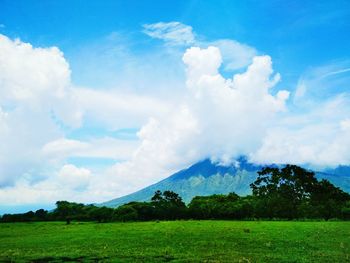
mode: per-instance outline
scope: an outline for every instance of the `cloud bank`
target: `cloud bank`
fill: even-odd
[[[0,182],[1,194],[0,203],[6,204],[38,202],[53,202],[58,198],[89,201],[104,200],[104,195],[96,191],[96,195],[89,197],[90,192],[90,181],[95,181],[94,185],[98,185],[97,181],[108,181],[108,177],[104,177],[104,171],[94,171],[89,168],[77,167],[69,163],[70,158],[88,158],[93,161],[114,160],[114,162],[129,159],[137,146],[137,141],[128,139],[125,140],[110,136],[113,132],[126,127],[137,127],[146,122],[150,115],[157,116],[167,111],[168,105],[163,101],[153,98],[130,93],[122,93],[112,90],[96,90],[74,86],[71,80],[71,73],[69,65],[63,54],[57,47],[43,48],[38,48],[23,42],[18,39],[12,40],[0,34],[0,136],[1,140],[0,153]],[[97,137],[77,138],[69,138],[69,134],[73,131],[89,131],[85,126],[96,122],[99,128],[110,132]],[[70,182],[81,181],[80,194],[76,193],[76,187],[70,187]],[[83,171],[91,176],[83,176],[76,171]],[[65,174],[64,178],[56,174]]]
[[[118,86],[109,89],[99,88],[77,87],[72,83],[70,66],[63,54],[57,47],[41,48],[0,35],[0,204],[52,202],[61,199],[85,202],[99,202],[127,194],[166,177],[172,173],[205,158],[227,165],[243,154],[255,163],[285,163],[306,164],[314,166],[333,166],[350,163],[350,97],[344,88],[330,96],[326,91],[329,86],[322,81],[345,74],[349,71],[332,67],[317,69],[301,77],[295,91],[280,90],[281,75],[274,71],[271,57],[260,53],[254,48],[233,40],[199,41],[191,27],[177,22],[144,25],[144,32],[151,37],[164,41],[169,60],[165,56],[161,65],[178,60],[186,76],[182,89],[176,90],[177,96],[171,96],[174,85],[171,81],[165,84],[169,93],[168,99],[153,92],[151,96],[141,95],[138,89],[126,91]],[[138,128],[137,140],[113,137],[119,129]],[[101,168],[72,162],[74,158],[113,161]],[[100,135],[89,135],[90,126],[102,130]],[[136,75],[130,83],[143,82]],[[85,131],[89,136],[73,135]],[[318,96],[311,95],[318,91]],[[178,55],[183,48],[182,56]]]

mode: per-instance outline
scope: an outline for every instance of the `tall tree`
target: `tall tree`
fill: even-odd
[[[317,181],[315,173],[295,165],[287,165],[283,168],[267,167],[258,172],[258,178],[250,185],[254,196],[257,197],[256,210],[257,216],[262,217],[280,217],[285,218],[308,217],[315,217],[328,219],[332,217],[341,217],[345,206],[346,201],[350,200],[350,195],[344,192],[326,180]]]
[[[315,187],[318,183],[314,173],[298,166],[294,165],[287,165],[283,168],[271,167],[267,167],[258,172],[258,178],[250,185],[254,196],[258,197],[256,210],[259,216],[266,217],[276,217],[293,218],[298,217],[298,208],[305,200],[309,199]]]

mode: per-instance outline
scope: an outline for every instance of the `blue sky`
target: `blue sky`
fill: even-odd
[[[259,1],[105,1],[101,5],[100,1],[47,1],[43,2],[13,1],[1,1],[1,12],[0,17],[3,25],[2,32],[12,38],[20,37],[23,41],[31,43],[36,46],[58,46],[66,55],[74,70],[74,63],[75,54],[80,48],[105,37],[112,32],[121,32],[135,39],[135,52],[147,52],[146,48],[150,45],[146,36],[140,32],[140,27],[146,23],[153,23],[161,21],[178,21],[192,26],[198,34],[207,39],[234,39],[255,47],[260,51],[274,57],[274,68],[283,74],[284,78],[292,82],[307,68],[324,64],[334,61],[347,59],[349,55],[350,38],[348,33],[349,27],[349,1],[319,1],[315,2],[295,1],[269,1],[268,3]],[[78,72],[72,75],[76,82],[85,82]]]
[[[321,168],[350,163],[349,141],[350,129],[350,3],[346,1],[105,1],[0,1],[0,134],[2,142],[0,164],[0,207],[4,210],[21,205],[49,205],[58,199],[86,202],[99,202],[129,193],[161,179],[176,171],[204,158],[230,164],[237,156],[246,155],[254,162],[265,163],[273,162],[305,164]]]

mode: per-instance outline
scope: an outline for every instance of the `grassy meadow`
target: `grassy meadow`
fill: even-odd
[[[108,223],[74,222],[67,226],[64,222],[6,223],[0,224],[0,262],[167,262],[350,262],[350,222],[338,222],[244,221],[162,221],[160,222]]]

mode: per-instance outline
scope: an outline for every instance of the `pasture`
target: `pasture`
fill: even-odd
[[[0,224],[0,262],[350,262],[350,222],[305,222],[283,221],[163,221],[159,222],[109,223],[74,222],[67,226],[64,222],[6,223]]]

